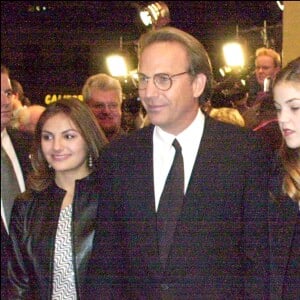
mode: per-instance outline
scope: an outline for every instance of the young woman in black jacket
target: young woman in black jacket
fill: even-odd
[[[98,205],[97,194],[100,188],[93,164],[98,158],[102,148],[107,142],[104,134],[99,127],[93,115],[87,105],[75,98],[65,100],[61,100],[47,107],[38,122],[35,134],[35,141],[31,158],[34,171],[29,175],[28,190],[17,198],[13,209],[10,227],[10,233],[13,245],[13,254],[8,269],[11,287],[9,291],[11,299],[80,299],[85,277],[86,267],[91,252],[96,214]]]
[[[269,212],[271,259],[270,272],[271,276],[270,299],[300,299],[300,56],[292,61],[283,69],[277,74],[273,88],[274,102],[277,112],[279,126],[283,137],[283,143],[280,150],[276,166],[270,183],[271,198]]]

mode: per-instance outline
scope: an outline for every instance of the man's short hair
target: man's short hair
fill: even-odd
[[[117,92],[119,96],[120,102],[121,104],[122,100],[122,88],[119,80],[108,75],[104,73],[100,73],[89,77],[86,81],[83,87],[82,92],[83,98],[85,102],[87,102],[91,99],[91,95],[92,89],[97,89],[105,91],[108,91],[113,90]]]
[[[274,62],[274,66],[276,67],[280,67],[281,65],[281,58],[279,53],[278,53],[274,50],[270,48],[263,47],[256,49],[256,58],[260,56],[268,56],[272,58]]]

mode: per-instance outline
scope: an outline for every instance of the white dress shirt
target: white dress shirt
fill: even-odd
[[[12,163],[18,182],[20,189],[21,193],[25,191],[25,184],[22,170],[18,159],[11,140],[8,134],[6,129],[4,129],[1,133],[1,145],[6,152],[10,159]],[[1,198],[1,216],[5,226],[8,232],[8,226],[5,215],[2,200],[2,196]],[[4,176],[3,174],[0,175]]]
[[[172,164],[175,154],[175,150],[172,144],[175,137],[181,145],[184,164],[184,175],[185,179],[184,188],[185,192],[186,192],[198,151],[200,143],[203,133],[205,117],[200,108],[195,119],[186,129],[177,136],[175,136],[164,131],[159,127],[155,125],[153,136],[153,143],[154,147],[153,151],[154,184],[155,194],[155,207],[157,212],[160,199],[165,183],[168,174]]]

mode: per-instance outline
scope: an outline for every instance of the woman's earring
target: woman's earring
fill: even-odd
[[[92,156],[93,155],[89,154],[88,161],[88,167],[91,168],[93,167],[93,161]]]
[[[52,168],[51,164],[48,164],[48,168],[51,169]]]

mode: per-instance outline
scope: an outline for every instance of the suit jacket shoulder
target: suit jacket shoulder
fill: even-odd
[[[19,161],[25,178],[31,170],[32,169],[31,164],[30,157],[30,153],[33,141],[33,137],[31,134],[14,129],[8,128],[7,129],[8,135],[10,136],[12,143]]]

